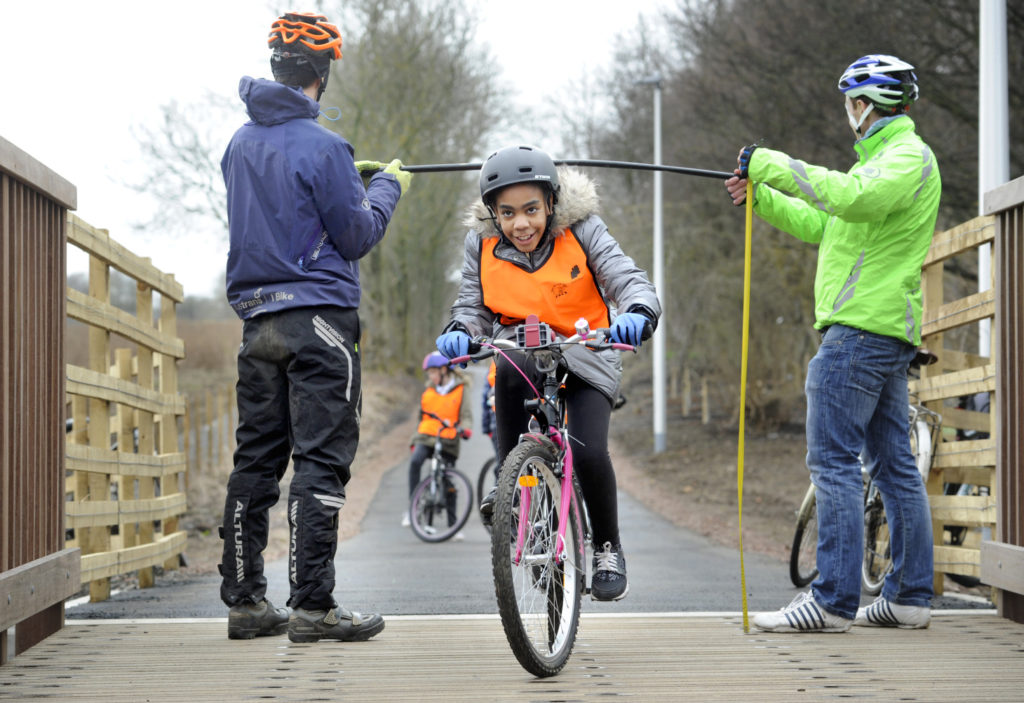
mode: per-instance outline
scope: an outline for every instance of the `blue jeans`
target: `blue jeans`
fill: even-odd
[[[841,325],[829,326],[816,355],[809,364],[805,390],[807,399],[807,463],[816,492],[818,527],[817,563],[820,573],[811,586],[816,601],[830,613],[853,619],[859,606],[864,526],[863,484],[859,455],[863,449],[869,457],[870,473],[882,496],[891,535],[893,570],[885,579],[881,596],[900,605],[929,606],[933,593],[933,550],[930,511],[925,488],[909,446],[907,370],[916,349],[900,340]]]

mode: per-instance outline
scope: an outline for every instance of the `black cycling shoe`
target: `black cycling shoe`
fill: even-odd
[[[287,628],[290,612],[288,608],[275,608],[268,599],[263,599],[259,604],[244,603],[233,606],[229,609],[228,620],[228,635],[230,639],[250,639],[261,636],[270,636],[283,634]]]
[[[483,524],[488,528],[492,525],[493,514],[497,488],[493,486],[490,491],[483,499],[479,508]]]
[[[606,541],[600,549],[596,549],[593,558],[593,569],[594,573],[591,586],[591,596],[593,600],[604,601],[616,601],[625,597],[628,592],[628,582],[624,555],[621,545],[614,545]]]

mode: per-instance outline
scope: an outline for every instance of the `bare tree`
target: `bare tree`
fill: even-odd
[[[663,77],[663,152],[665,162],[731,171],[739,148],[757,140],[814,163],[845,171],[855,159],[839,93],[835,89],[838,75],[849,62],[866,53],[891,53],[915,64],[923,95],[912,111],[918,129],[936,152],[944,183],[939,228],[971,218],[977,211],[977,6],[951,0],[920,0],[847,2],[843,0],[680,0],[660,18],[667,40],[659,41],[642,27],[619,49],[611,75],[604,80],[612,108],[591,139],[608,159],[646,160],[652,141],[651,88],[635,85],[635,80],[658,71]],[[665,176],[665,285],[659,293],[668,313],[659,333],[668,334],[669,365],[687,365],[714,380],[714,387],[726,389],[721,402],[734,404],[739,355],[735,340],[739,328],[742,263],[742,210],[729,205],[720,183]],[[799,403],[804,358],[814,350],[812,286],[817,250],[756,221],[753,246],[753,282],[749,409],[763,425],[785,422]],[[618,173],[606,176],[610,224],[633,251],[649,251],[650,176]],[[1024,65],[1024,11],[1008,6],[1010,73]],[[1011,172],[1019,174],[1024,164],[1023,119],[1011,120]],[[1010,111],[1019,116],[1024,109],[1024,90],[1011,82]]]

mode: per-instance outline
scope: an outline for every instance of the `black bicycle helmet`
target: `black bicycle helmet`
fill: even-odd
[[[559,189],[559,180],[555,164],[548,154],[534,147],[522,145],[503,148],[491,154],[481,167],[480,180],[481,199],[490,207],[494,195],[499,190],[510,185],[524,183],[533,183],[545,188],[552,196],[552,205],[556,202]]]
[[[275,79],[285,84],[302,86],[307,85],[317,77],[321,80],[317,100],[322,96],[328,81],[331,61],[341,58],[342,39],[336,26],[327,22],[326,16],[313,13],[288,12],[275,20],[268,37],[268,44],[272,50],[271,67]]]

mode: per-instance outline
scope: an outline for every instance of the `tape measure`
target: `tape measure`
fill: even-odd
[[[739,427],[737,473],[739,546],[742,598],[743,626],[744,633],[749,633],[748,607],[744,560],[742,521],[743,505],[744,451],[745,421],[745,403],[747,380],[749,333],[752,227],[753,185],[748,179],[745,206],[745,230],[742,329],[741,356],[741,372],[739,410]]]

